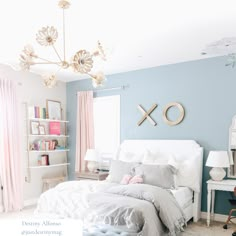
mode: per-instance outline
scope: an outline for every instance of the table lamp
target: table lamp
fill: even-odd
[[[87,167],[90,172],[94,172],[97,168],[98,170],[99,164],[99,153],[94,149],[87,149],[86,155],[85,156],[85,160],[88,161],[87,166]]]
[[[209,173],[211,177],[212,180],[216,181],[220,181],[226,176],[226,172],[223,168],[227,167],[228,168],[230,167],[228,154],[227,151],[210,151],[206,164],[206,166],[213,167],[210,171]]]

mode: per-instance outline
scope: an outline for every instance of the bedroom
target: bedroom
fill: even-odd
[[[1,9],[1,16],[5,16],[1,22],[1,28],[7,37],[1,40],[1,78],[9,78],[17,83],[17,90],[21,102],[26,102],[31,105],[45,107],[47,99],[60,101],[66,120],[69,120],[68,129],[68,141],[69,147],[68,160],[70,164],[68,168],[69,180],[75,179],[76,133],[77,91],[94,90],[127,86],[124,90],[103,91],[95,93],[95,97],[102,97],[116,95],[120,95],[120,142],[131,139],[147,140],[151,139],[178,140],[195,140],[204,150],[201,208],[201,216],[206,222],[207,202],[207,186],[206,181],[210,179],[209,172],[210,168],[205,166],[209,151],[215,150],[228,150],[229,140],[229,129],[235,112],[236,102],[233,96],[236,84],[235,77],[235,69],[225,65],[228,59],[228,55],[201,55],[202,51],[208,44],[226,37],[233,37],[234,22],[236,22],[233,11],[235,4],[230,0],[227,5],[223,0],[215,4],[211,1],[207,4],[202,1],[193,6],[185,0],[174,4],[172,8],[165,4],[158,6],[151,0],[149,4],[139,3],[135,9],[133,0],[124,8],[121,3],[113,5],[107,1],[101,1],[106,7],[97,3],[92,10],[89,3],[96,4],[91,0],[87,5],[81,1],[71,1],[70,11],[82,10],[76,15],[67,14],[67,20],[69,48],[73,54],[76,47],[74,42],[78,36],[78,48],[94,48],[98,39],[104,42],[104,46],[112,49],[106,62],[99,62],[95,66],[101,65],[107,78],[102,88],[93,88],[91,79],[77,80],[79,76],[65,71],[58,75],[63,81],[59,81],[55,88],[49,89],[43,86],[40,76],[32,73],[12,70],[7,64],[14,65],[18,63],[19,55],[25,44],[29,42],[36,46],[35,33],[44,25],[56,25],[61,36],[60,22],[62,16],[57,8],[57,1],[55,0],[45,9],[38,3],[6,1]],[[31,172],[31,182],[24,181],[28,174],[25,168],[26,163],[25,152],[23,108],[22,109],[20,131],[22,135],[20,141],[22,164],[22,187],[24,204],[27,206],[35,203],[42,191],[42,176],[48,174],[48,169],[36,169]],[[162,113],[166,105],[172,102],[178,102],[182,104],[185,110],[185,116],[182,122],[175,126],[169,126],[163,121]],[[215,220],[225,222],[231,206],[227,200],[232,197],[229,192],[217,191],[215,201]],[[159,105],[150,115],[158,125],[154,126],[146,119],[141,126],[136,125],[142,117],[138,107],[139,103],[147,111],[155,104]],[[82,17],[80,22],[97,14],[101,16],[98,27],[95,20],[85,22],[77,34],[80,35],[73,38],[74,29],[72,20]],[[15,32],[16,22],[10,19],[11,15],[3,14],[10,11],[12,2],[16,4],[13,14],[17,16],[17,9],[24,11],[25,17],[19,17],[19,32]],[[40,46],[37,51],[41,53],[44,49],[48,58],[54,57],[54,51]],[[50,168],[51,175],[55,175],[65,167]],[[220,232],[231,236],[233,226],[227,231]],[[161,14],[162,8],[168,9],[166,17]],[[113,24],[114,29],[106,23],[108,18]],[[116,41],[108,42],[112,33]],[[6,46],[10,41],[11,49],[5,50]],[[156,16],[155,12],[159,12],[162,22]],[[112,64],[115,72],[108,72]],[[15,43],[16,33],[21,35]],[[47,67],[46,70],[55,71],[55,68]],[[140,28],[145,29],[145,33],[140,34]],[[1,212],[1,219],[8,216]],[[137,16],[145,14],[144,20]],[[37,72],[45,69],[42,65]],[[211,11],[212,3],[216,11]],[[113,7],[117,7],[118,11],[112,11]],[[151,22],[150,30],[146,25]],[[112,32],[103,35],[103,31]],[[143,9],[152,12],[147,14]],[[118,17],[122,11],[122,19]],[[72,7],[78,3],[78,8]],[[36,19],[30,22],[29,18]],[[177,21],[179,14],[181,20]],[[54,17],[55,7],[57,11]],[[133,17],[129,19],[131,12]],[[133,28],[131,35],[129,30]],[[115,18],[111,17],[116,13]],[[36,70],[36,66],[31,69]]]

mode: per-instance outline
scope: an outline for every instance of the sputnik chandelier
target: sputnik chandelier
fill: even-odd
[[[36,41],[42,46],[48,47],[52,47],[58,59],[57,61],[51,61],[43,58],[37,55],[31,45],[26,45],[23,50],[20,56],[20,65],[23,70],[30,70],[31,66],[35,65],[44,64],[49,64],[56,65],[61,69],[67,69],[72,68],[75,73],[79,73],[88,75],[92,80],[94,87],[101,86],[105,80],[105,76],[103,72],[98,72],[94,75],[91,71],[93,67],[94,59],[95,57],[99,57],[103,60],[107,60],[105,54],[100,42],[98,40],[97,48],[94,52],[90,53],[89,51],[83,49],[76,52],[69,61],[66,58],[65,33],[65,13],[64,11],[70,7],[70,2],[67,0],[60,0],[58,5],[63,11],[63,57],[61,57],[55,46],[58,36],[58,31],[52,26],[43,27],[36,35]],[[52,88],[57,84],[56,73],[48,75],[43,75],[44,85],[49,88]]]

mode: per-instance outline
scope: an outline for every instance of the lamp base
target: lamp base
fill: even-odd
[[[223,180],[223,179],[226,175],[226,173],[224,169],[220,167],[215,167],[211,169],[209,173],[211,177],[211,179],[215,181],[219,181]]]
[[[99,167],[98,162],[92,161],[88,161],[87,166],[88,170],[91,172],[93,172]]]

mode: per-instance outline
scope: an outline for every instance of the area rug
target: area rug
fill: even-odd
[[[188,225],[183,233],[181,233],[181,236],[231,236],[232,234],[236,229],[236,225],[234,224],[230,224],[227,230],[223,229],[223,227],[224,223],[220,222],[211,222],[211,223],[210,227],[207,227],[206,222],[206,220],[200,220],[199,222],[195,223],[192,222],[188,223]]]

